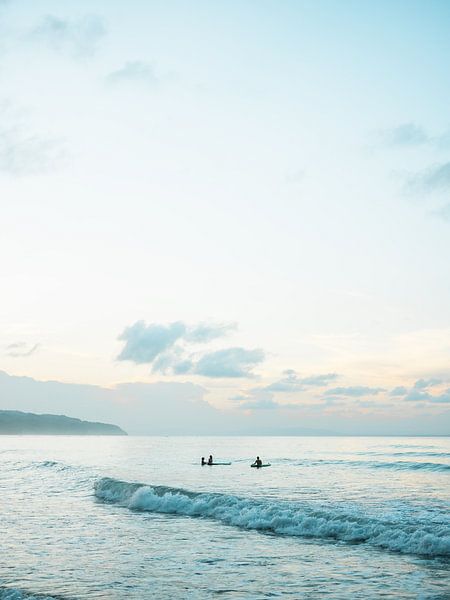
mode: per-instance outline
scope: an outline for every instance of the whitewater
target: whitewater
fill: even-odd
[[[2,436],[0,440],[0,600],[191,598],[258,598],[281,597],[304,598],[407,598],[442,600],[450,598],[450,438],[200,437],[131,437],[127,438]],[[233,463],[229,466],[200,467],[200,457],[212,453],[216,459]],[[257,454],[273,466],[260,470],[248,468]]]

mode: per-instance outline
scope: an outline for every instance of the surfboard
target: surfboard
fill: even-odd
[[[215,462],[211,464],[206,463],[202,466],[219,466],[230,465],[233,463],[229,462]]]
[[[255,468],[259,468],[268,467],[272,465],[269,463],[265,463],[267,464],[263,464],[259,466],[254,464],[251,464],[250,466]]]

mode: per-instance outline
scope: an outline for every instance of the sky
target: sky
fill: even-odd
[[[247,0],[221,2],[85,0],[1,0],[0,9],[0,407],[110,420],[137,433],[192,432],[201,421],[209,432],[290,432],[311,429],[353,434],[376,433],[450,433],[450,69],[450,5],[447,1]]]

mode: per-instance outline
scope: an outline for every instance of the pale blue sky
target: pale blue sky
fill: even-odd
[[[0,280],[1,369],[13,375],[110,387],[126,382],[195,384],[210,404],[241,414],[263,412],[308,423],[308,409],[321,416],[320,427],[340,419],[358,424],[363,417],[387,424],[406,415],[413,421],[449,419],[450,357],[450,124],[449,107],[450,3],[442,1],[155,2],[10,0],[0,3],[0,250],[3,257]],[[414,397],[416,380],[440,380]],[[314,376],[323,386],[298,383]],[[395,387],[405,387],[403,395],[390,394]]]

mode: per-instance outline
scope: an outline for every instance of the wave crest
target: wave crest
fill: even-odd
[[[450,532],[448,527],[441,522],[429,524],[411,522],[391,517],[384,520],[365,516],[362,509],[346,507],[337,507],[323,508],[311,503],[307,505],[293,502],[246,498],[226,494],[194,492],[162,486],[149,486],[137,483],[129,483],[109,478],[102,478],[95,483],[95,496],[101,500],[120,504],[132,510],[211,518],[225,524],[251,530],[258,530],[284,535],[344,541],[354,543],[366,543],[387,550],[433,557],[438,556],[450,556]]]

